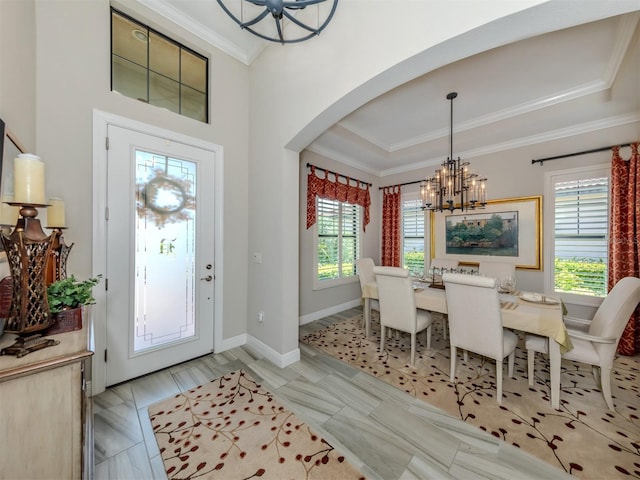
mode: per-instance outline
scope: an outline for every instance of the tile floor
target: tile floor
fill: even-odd
[[[243,368],[275,395],[282,404],[294,412],[337,448],[369,479],[537,479],[560,479],[573,477],[484,432],[457,419],[371,376],[300,343],[301,361],[282,369],[256,356],[243,346],[218,354],[211,354],[113,387],[92,399],[89,407],[93,414],[94,454],[95,462],[93,472],[95,479],[123,480],[162,479],[166,477],[147,413],[147,407],[176,393],[212,380],[230,371]],[[361,313],[359,307],[305,325],[300,328],[300,336]]]

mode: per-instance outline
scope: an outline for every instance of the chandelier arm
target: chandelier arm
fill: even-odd
[[[279,39],[282,44],[286,43],[285,42],[283,35],[281,24],[281,20],[278,18],[274,17],[274,18],[276,25]]]
[[[312,28],[306,25],[298,20],[292,15],[285,10],[283,10],[283,15],[291,21],[300,27],[307,30],[308,31],[317,34],[318,34],[320,30]]]
[[[262,13],[255,17],[254,19],[247,22],[241,23],[240,24],[241,27],[244,28],[251,26],[257,23],[267,16],[270,13],[268,9],[265,9]]]
[[[291,9],[301,9],[307,6],[313,5],[325,2],[327,0],[301,0],[297,1],[287,1],[283,2],[283,7]]]

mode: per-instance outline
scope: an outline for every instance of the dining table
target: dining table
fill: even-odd
[[[563,320],[563,305],[559,299],[528,292],[515,291],[509,294],[500,294],[502,322],[504,327],[532,334],[548,337],[550,369],[551,404],[554,409],[559,410],[561,354],[573,348],[570,338]],[[447,315],[447,305],[445,292],[443,288],[432,288],[426,283],[414,282],[416,308]],[[371,329],[371,299],[378,299],[377,283],[373,282],[363,284],[362,295],[364,302],[365,333],[369,338]],[[528,301],[523,298],[534,299],[540,299],[540,301]]]

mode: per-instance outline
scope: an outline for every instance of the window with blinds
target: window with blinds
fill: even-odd
[[[360,256],[360,240],[361,206],[318,198],[317,203],[317,248],[316,252],[317,258],[317,279],[321,281],[327,281],[356,276],[355,261]]]
[[[425,236],[424,213],[421,207],[421,201],[417,198],[407,198],[403,199],[402,212],[403,263],[403,267],[409,269],[411,275],[422,275],[425,268]]]
[[[554,185],[555,193],[554,264],[554,279],[555,291],[577,294],[604,297],[607,292],[608,220],[609,208],[608,199],[609,181],[607,177],[594,177],[564,181],[556,181]]]

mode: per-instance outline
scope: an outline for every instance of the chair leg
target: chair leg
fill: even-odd
[[[597,385],[601,383],[601,382],[599,369],[600,368],[594,365],[592,367],[592,374]]]
[[[469,356],[468,357],[468,352],[467,350],[463,350],[463,360],[466,362],[468,362]]]
[[[502,361],[496,360],[496,386],[497,392],[496,392],[498,404],[502,404],[502,394],[503,372],[503,365]]]
[[[380,348],[380,349],[381,354],[384,350],[384,346],[386,333],[386,328],[385,326],[381,324],[381,329]]]
[[[444,314],[441,315],[441,316],[443,332],[444,339],[447,340],[448,338],[448,320],[446,315]]]
[[[429,325],[426,330],[426,337],[427,349],[430,350],[431,350],[431,325]]]
[[[456,357],[457,353],[456,351],[456,347],[452,345],[450,347],[450,382],[455,384]]]
[[[416,340],[417,334],[415,333],[411,333],[411,361],[410,365],[413,366],[415,365],[415,360],[416,344]]]
[[[509,378],[513,378],[513,374],[515,358],[515,350],[511,353],[508,358],[508,374]]]
[[[610,410],[615,411],[612,398],[611,389],[611,385],[610,378],[611,368],[600,368],[601,386],[604,398],[606,403]]]
[[[528,349],[527,352],[528,374],[528,382],[529,386],[533,386],[534,381],[535,365],[534,367],[535,357],[535,352],[536,351]]]

